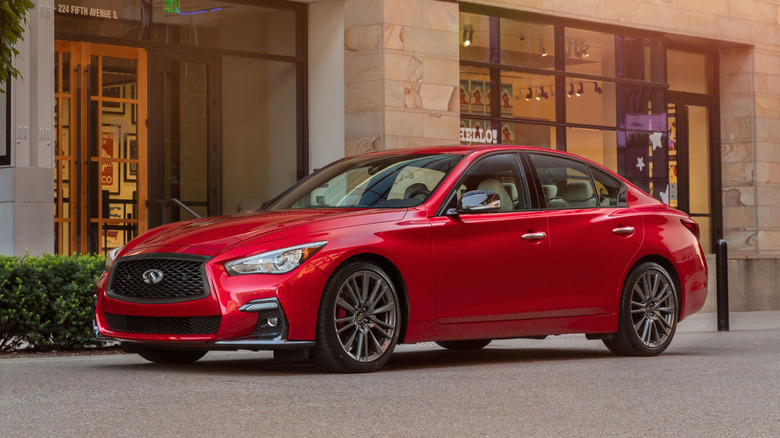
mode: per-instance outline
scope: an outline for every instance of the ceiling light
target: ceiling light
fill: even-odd
[[[466,47],[470,46],[472,42],[473,38],[473,29],[464,28],[463,37],[463,46]]]

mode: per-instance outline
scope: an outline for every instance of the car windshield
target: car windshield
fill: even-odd
[[[360,156],[344,159],[316,172],[296,185],[266,206],[266,210],[316,208],[400,208],[416,206],[424,202],[430,194],[463,157],[458,154],[395,154],[378,156]]]

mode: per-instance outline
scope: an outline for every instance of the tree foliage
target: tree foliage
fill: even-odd
[[[24,26],[26,23],[26,13],[34,7],[33,0],[0,0],[0,81],[9,78],[19,78],[19,72],[12,64],[13,59],[19,52],[15,47],[18,41],[23,38]],[[1,87],[0,92],[4,93],[4,87]]]

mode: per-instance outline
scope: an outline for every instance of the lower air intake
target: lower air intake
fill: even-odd
[[[134,316],[111,314],[106,314],[106,319],[111,330],[132,333],[155,334],[191,335],[208,334],[215,334],[218,332],[222,316],[189,317],[156,317]]]

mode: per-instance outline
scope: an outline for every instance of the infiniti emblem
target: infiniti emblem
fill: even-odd
[[[164,274],[161,270],[155,269],[151,269],[146,271],[142,274],[143,281],[148,284],[156,284],[160,283],[163,279]]]

